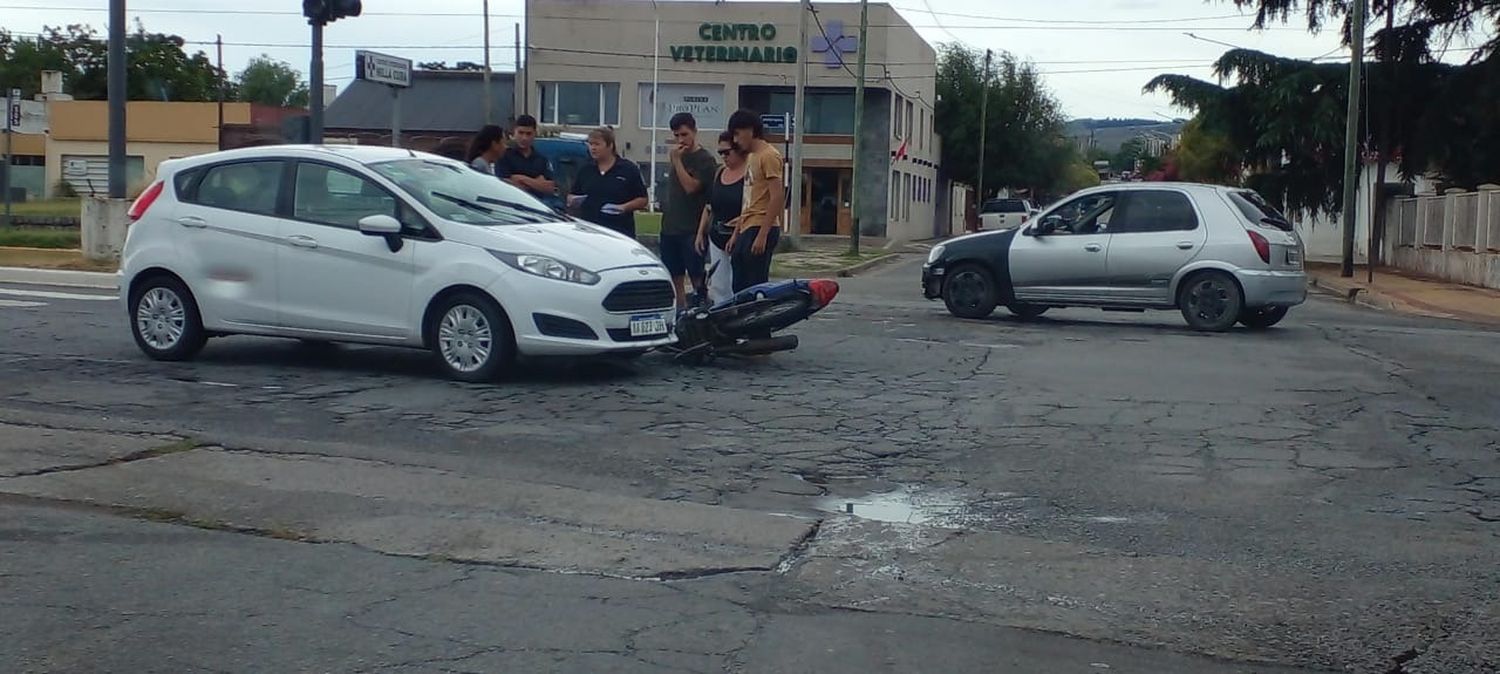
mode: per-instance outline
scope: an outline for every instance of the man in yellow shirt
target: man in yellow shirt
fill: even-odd
[[[780,240],[782,218],[786,203],[782,154],[764,139],[764,128],[759,114],[749,110],[739,110],[731,116],[727,125],[734,138],[734,144],[748,156],[742,214],[734,221],[735,233],[725,250],[730,251],[733,274],[733,287],[736,292],[768,281],[772,256]]]

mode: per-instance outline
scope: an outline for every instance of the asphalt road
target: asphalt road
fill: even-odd
[[[802,348],[774,357],[691,368],[650,356],[635,364],[538,361],[493,386],[443,381],[418,352],[233,338],[213,342],[196,363],[154,364],[135,351],[117,304],[78,290],[0,285],[0,583],[25,591],[0,593],[0,671],[543,671],[1220,671],[1495,672],[1500,664],[1500,384],[1500,334],[1466,324],[1384,315],[1317,298],[1268,333],[1191,334],[1171,312],[1133,316],[1069,309],[1036,321],[959,321],[919,297],[915,260],[846,282],[834,306],[801,328]]]

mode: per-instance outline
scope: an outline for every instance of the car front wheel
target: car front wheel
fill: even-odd
[[[1032,320],[1039,317],[1049,310],[1049,306],[1031,304],[1017,303],[1007,305],[1007,309],[1014,315],[1021,320]]]
[[[1239,318],[1239,322],[1246,327],[1252,329],[1267,329],[1279,323],[1288,314],[1289,308],[1284,306],[1267,307],[1249,308],[1243,310]]]
[[[474,383],[494,380],[514,358],[514,346],[508,321],[498,304],[486,296],[475,293],[458,293],[444,300],[436,309],[430,331],[429,343],[440,366],[453,379]]]
[[[1179,292],[1179,306],[1186,321],[1195,330],[1213,332],[1226,331],[1238,321],[1243,307],[1243,295],[1233,277],[1224,272],[1211,271],[1198,274],[1188,279]]]
[[[977,264],[965,264],[954,268],[943,284],[943,299],[948,310],[956,317],[968,319],[979,319],[988,317],[993,313],[998,303],[999,290],[993,277],[988,270]]]
[[[174,277],[162,275],[145,280],[132,291],[130,306],[131,331],[137,345],[148,357],[163,361],[182,361],[192,359],[203,347],[207,340],[196,301],[186,286]]]

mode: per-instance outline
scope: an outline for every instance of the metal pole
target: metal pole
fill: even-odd
[[[806,54],[799,52],[799,61],[797,65],[795,86],[794,111],[787,132],[792,137],[791,157],[792,167],[790,173],[790,197],[789,202],[791,209],[789,233],[794,248],[799,241],[802,226],[803,176],[803,132],[799,120],[803,119],[805,112],[805,90],[808,70]],[[808,44],[808,31],[809,3],[805,0],[799,0],[799,27],[798,50],[805,49]]]
[[[493,123],[493,103],[491,93],[491,52],[489,0],[484,0],[482,4],[483,10],[483,28],[484,52],[483,85],[484,107],[484,118],[487,125]]]
[[[521,26],[518,22],[514,27],[515,37],[515,44],[514,48],[515,52],[513,71],[518,74],[520,74],[522,58],[522,43]],[[518,112],[513,111],[513,117],[517,117],[521,114],[526,114],[524,109]],[[515,103],[514,99],[510,102],[513,108]]]
[[[127,186],[126,163],[126,82],[127,70],[125,40],[126,5],[125,0],[110,0],[109,13],[109,38],[107,64],[108,128],[108,196],[113,199],[122,199],[126,197]]]
[[[0,175],[0,188],[4,194],[4,215],[3,226],[12,226],[12,211],[11,176],[14,164],[13,159],[13,147],[12,108],[18,105],[19,90],[12,90],[7,100],[5,125],[4,129],[5,143],[3,175]]]
[[[860,23],[857,48],[858,52],[855,93],[854,142],[851,182],[851,206],[853,225],[851,233],[851,253],[858,255],[860,251],[861,221],[859,208],[860,204],[860,168],[861,152],[865,145],[862,135],[863,128],[865,89],[865,74],[867,58],[868,0],[860,0]]]
[[[992,56],[992,50],[986,50],[981,86],[981,114],[979,127],[978,156],[977,194],[978,209],[982,210],[984,205],[985,161],[987,126],[987,109],[989,86],[989,78]],[[1091,147],[1092,145],[1092,130],[1091,133]]]
[[[392,130],[391,147],[401,147],[401,87],[392,86]]]
[[[323,63],[323,25],[315,21],[312,25],[312,50],[310,70],[310,107],[309,134],[308,143],[316,145],[323,143],[323,117],[324,99],[323,84],[324,80]]]
[[[223,66],[223,48],[222,35],[216,35],[217,62],[219,73],[218,102],[218,120],[217,133],[219,150],[224,150],[224,128],[226,83],[227,75]]]
[[[653,58],[653,67],[651,102],[652,108],[651,116],[650,185],[650,197],[647,202],[651,213],[656,211],[658,166],[657,168],[658,142],[659,76],[660,26],[659,14],[656,1],[652,0],[653,12],[655,19]]]
[[[524,114],[532,114],[529,105],[530,96],[529,63],[530,0],[526,0],[523,6],[524,36],[524,53],[516,65],[516,69],[521,75],[522,94],[521,99],[522,107],[520,111]]]
[[[1349,278],[1354,276],[1355,229],[1357,224],[1358,160],[1360,156],[1359,137],[1359,121],[1362,61],[1364,45],[1365,23],[1365,0],[1354,0],[1351,16],[1351,58],[1346,122],[1343,209],[1343,241],[1341,277]]]
[[[1381,124],[1380,146],[1375,190],[1373,197],[1372,224],[1369,234],[1369,244],[1367,256],[1367,283],[1374,283],[1374,270],[1380,255],[1380,248],[1386,230],[1389,199],[1385,198],[1384,184],[1386,180],[1387,166],[1390,160],[1391,126],[1399,99],[1395,96],[1390,96],[1391,102],[1387,110],[1387,114]],[[1386,86],[1395,92],[1396,88],[1396,62],[1391,58],[1394,54],[1387,53],[1386,65],[1383,69],[1386,74]],[[1394,30],[1394,16],[1395,2],[1387,3],[1386,20],[1386,38],[1389,39]]]

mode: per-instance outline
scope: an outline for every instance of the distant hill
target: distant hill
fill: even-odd
[[[1163,120],[1106,118],[1102,119],[1083,118],[1070,121],[1065,126],[1065,134],[1083,148],[1091,141],[1093,147],[1111,153],[1118,152],[1121,146],[1133,138],[1143,134],[1163,134],[1175,136],[1179,133],[1187,120],[1181,119],[1170,121]]]

